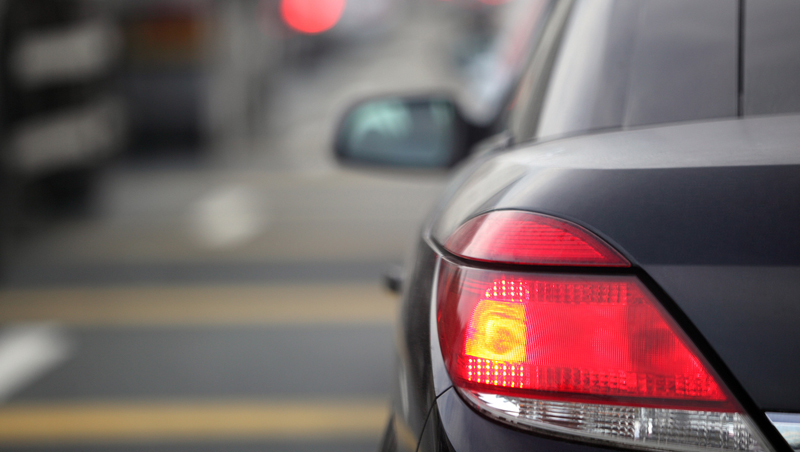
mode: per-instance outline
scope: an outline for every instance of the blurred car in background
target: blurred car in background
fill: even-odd
[[[505,117],[506,107],[537,39],[535,35],[541,29],[536,26],[546,11],[547,2],[540,0],[516,0],[510,3],[492,4],[489,10],[494,16],[492,30],[484,32],[489,34],[486,46],[467,54],[462,54],[459,70],[462,80],[462,88],[457,94],[457,102],[469,122],[484,127],[501,128]],[[488,5],[482,3],[484,9],[488,9]],[[466,36],[474,36],[473,32]]]
[[[13,181],[5,192],[11,197],[12,211],[19,211],[20,205],[42,203],[69,208],[74,200],[79,203],[90,193],[98,169],[111,157],[122,149],[126,134],[126,115],[123,102],[115,88],[114,79],[119,66],[122,42],[118,25],[103,2],[88,0],[9,0],[0,4],[2,11],[0,30],[2,37],[2,108],[4,162]]]
[[[489,51],[495,43],[499,33],[508,27],[508,19],[504,17],[508,7],[520,2],[505,0],[429,0],[442,8],[447,10],[449,14],[458,18],[458,26],[455,31],[456,37],[452,51],[454,63],[459,66],[466,65],[476,56]]]
[[[223,1],[203,0],[192,1],[170,0],[132,0],[115,2],[116,13],[120,18],[124,32],[126,48],[121,84],[129,106],[134,150],[151,149],[162,152],[168,149],[206,150],[207,144],[228,139],[230,134],[251,135],[265,120],[269,90],[280,60],[282,44],[268,23],[263,20],[258,2],[242,0]]]
[[[345,114],[335,141],[336,155],[343,164],[397,168],[439,169],[461,165],[445,195],[423,226],[415,255],[408,263],[396,347],[396,376],[392,415],[381,450],[442,451],[492,450],[598,452],[603,450],[788,452],[800,448],[800,368],[792,344],[798,342],[800,261],[800,73],[800,3],[779,0],[709,1],[554,0],[520,13],[535,21],[531,55],[507,107],[512,110],[500,131],[472,123],[453,99],[443,95],[390,96],[360,102]]]
[[[202,112],[205,77],[206,41],[209,30],[210,2],[190,2],[136,1],[117,4],[125,38],[125,67],[121,79],[121,84],[130,108],[135,147],[154,145],[191,146],[198,143],[202,134]]]
[[[396,26],[402,17],[408,0],[262,0],[262,7],[272,23],[279,23],[283,27],[288,61],[303,64],[311,62],[337,48],[344,47],[368,41],[386,34]]]
[[[407,0],[348,0],[338,22],[330,31],[330,36],[336,39],[348,40],[368,39],[386,33],[396,26],[406,7]]]

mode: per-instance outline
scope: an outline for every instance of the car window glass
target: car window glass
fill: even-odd
[[[800,112],[800,33],[800,2],[792,0],[759,0],[747,2],[744,17],[745,28],[744,39],[744,89],[743,110],[746,115]]]
[[[550,69],[523,80],[517,109],[512,118],[511,129],[517,141],[555,137],[595,130],[734,116],[738,115],[738,4],[727,0],[650,2],[632,0],[576,0],[559,40],[550,43],[550,51],[556,54]]]
[[[671,0],[666,2],[645,2],[636,31],[636,42],[631,64],[629,84],[623,127],[738,116],[738,3],[726,0]]]

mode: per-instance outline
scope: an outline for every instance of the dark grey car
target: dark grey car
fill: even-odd
[[[800,355],[797,322],[800,317],[800,17],[800,3],[783,0],[580,0],[550,2],[537,27],[532,54],[506,116],[486,128],[468,124],[447,96],[378,99],[357,105],[344,119],[337,141],[337,154],[344,163],[431,168],[456,164],[469,154],[437,208],[424,225],[414,260],[407,267],[397,347],[397,389],[383,450],[549,450],[585,452],[608,448],[673,451],[743,450],[786,451],[800,447]]]

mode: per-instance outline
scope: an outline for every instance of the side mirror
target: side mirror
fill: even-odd
[[[350,108],[344,116],[336,134],[335,153],[341,163],[369,166],[434,169],[451,167],[464,158],[473,142],[472,128],[465,120],[453,100],[445,96],[426,96],[422,97],[386,97],[363,101]]]

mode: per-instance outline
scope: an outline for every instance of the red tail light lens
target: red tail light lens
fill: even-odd
[[[474,218],[462,225],[446,242],[445,248],[452,253],[461,257],[479,261],[520,264],[629,267],[630,263],[616,251],[587,230],[566,221],[535,213],[519,211],[493,211]]]
[[[643,286],[633,277],[560,275],[499,272],[459,267],[446,263],[442,267],[438,317],[440,336],[445,362],[455,384],[462,388],[502,395],[539,397],[567,401],[601,401],[614,404],[635,403],[642,406],[661,407],[689,406],[726,411],[734,410],[731,400],[692,345]]]
[[[437,300],[437,327],[445,366],[458,392],[481,412],[500,421],[548,433],[628,447],[676,452],[720,450],[765,452],[772,449],[688,337],[643,284],[634,275],[609,275],[594,271],[532,272],[524,266],[513,272],[459,265],[443,260],[440,264]],[[562,220],[528,212],[496,211],[469,220],[447,240],[445,248],[462,258],[492,263],[597,267],[621,267],[631,265],[619,253],[588,231]]]

